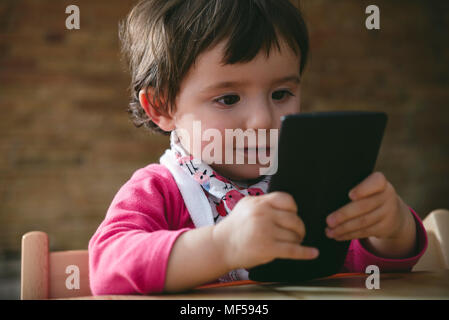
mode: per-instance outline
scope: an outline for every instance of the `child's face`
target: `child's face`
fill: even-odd
[[[193,155],[193,121],[201,121],[201,133],[210,128],[215,128],[221,133],[222,143],[222,164],[211,163],[212,159],[202,152],[202,160],[208,163],[217,171],[224,176],[237,180],[252,179],[260,176],[259,169],[268,166],[259,164],[248,164],[246,149],[245,164],[225,164],[225,152],[232,151],[232,146],[225,144],[225,129],[240,129],[244,131],[248,129],[267,129],[267,136],[266,141],[257,141],[258,146],[266,146],[270,144],[269,129],[280,129],[280,118],[284,115],[300,112],[300,93],[299,76],[300,58],[283,42],[280,53],[275,46],[271,51],[268,60],[262,50],[251,62],[224,66],[219,64],[223,57],[224,41],[213,49],[201,54],[183,81],[176,100],[176,110],[173,116],[173,125],[178,129],[182,129],[189,133],[191,147],[185,148]],[[201,143],[201,151],[213,141],[204,139]],[[245,139],[245,147],[255,147]],[[235,143],[233,153],[245,150],[235,150]],[[228,85],[217,86],[224,83]]]

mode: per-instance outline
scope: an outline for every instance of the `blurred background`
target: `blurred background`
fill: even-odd
[[[28,231],[39,230],[49,234],[51,250],[87,249],[88,241],[102,220],[114,195],[136,170],[158,160],[168,143],[168,138],[135,128],[126,114],[129,78],[120,57],[116,25],[137,1],[125,0],[0,0],[0,299],[18,299],[20,283],[20,256],[21,236]],[[361,1],[302,0],[301,5],[310,31],[311,51],[302,86],[302,111],[344,110],[370,110],[387,112],[389,119],[376,169],[382,171],[395,187],[399,195],[424,218],[431,211],[438,208],[449,208],[449,2],[443,0]],[[365,25],[365,7],[375,3],[380,9],[381,30],[366,30]],[[72,4],[80,6],[80,30],[67,30],[65,8]]]

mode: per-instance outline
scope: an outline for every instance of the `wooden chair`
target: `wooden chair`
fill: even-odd
[[[91,296],[88,273],[88,250],[49,252],[49,245],[48,236],[45,232],[33,231],[25,234],[22,239],[21,287],[21,299],[44,299],[78,297]],[[439,209],[431,212],[423,221],[428,235],[429,243],[428,248],[418,263],[414,266],[413,271],[434,271],[444,269],[449,269],[449,210]],[[74,274],[74,266],[79,269],[79,288],[73,288],[73,284],[67,283]]]
[[[428,240],[428,247],[426,251],[415,266],[412,271],[434,271],[444,269],[449,269],[449,210],[443,209],[439,209],[431,212],[423,221],[424,226],[427,232]]]
[[[49,245],[48,236],[45,232],[34,231],[25,234],[22,238],[21,284],[21,300],[36,299],[67,298],[72,297],[91,296],[88,273],[88,250],[80,250],[53,252],[49,252]]]

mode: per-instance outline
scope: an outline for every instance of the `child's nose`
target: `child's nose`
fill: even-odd
[[[271,106],[267,102],[261,103],[256,104],[251,108],[247,114],[247,129],[268,129],[273,128],[273,114]]]

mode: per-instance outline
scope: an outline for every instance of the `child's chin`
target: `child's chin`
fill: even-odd
[[[227,178],[234,180],[244,180],[255,179],[261,176],[260,172],[263,167],[258,164],[235,164],[231,165],[217,165],[214,169],[221,174]]]

